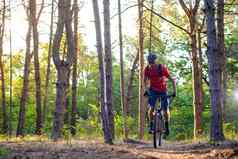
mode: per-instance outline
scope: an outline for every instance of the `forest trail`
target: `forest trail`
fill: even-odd
[[[0,147],[9,149],[12,151],[8,157],[0,157],[0,159],[96,159],[94,158],[101,159],[214,159],[225,158],[238,159],[238,142],[233,142],[225,143],[215,148],[208,144],[202,143],[198,144],[174,143],[168,143],[164,145],[158,149],[153,149],[152,144],[146,143],[136,143],[130,144],[118,143],[114,145],[110,146],[97,141],[72,141],[71,143],[61,142],[44,142],[0,142]]]

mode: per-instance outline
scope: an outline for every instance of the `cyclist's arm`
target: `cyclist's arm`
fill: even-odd
[[[173,78],[170,74],[169,70],[165,67],[164,67],[163,71],[163,75],[169,79],[172,83],[173,85],[173,96],[176,96],[176,82],[175,78]]]
[[[149,74],[147,68],[147,66],[144,71],[144,90],[146,95],[146,91],[148,94],[147,90],[148,91],[150,87],[150,83]]]
[[[150,87],[150,81],[148,77],[144,77],[144,85],[145,91],[149,89]]]
[[[169,75],[168,78],[171,82],[172,80],[173,88],[173,93],[175,97],[176,95],[176,79],[172,77]]]

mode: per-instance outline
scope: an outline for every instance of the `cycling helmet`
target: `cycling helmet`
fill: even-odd
[[[155,63],[155,61],[157,58],[156,54],[152,53],[149,53],[148,57],[147,55],[147,60],[149,64],[151,64]]]

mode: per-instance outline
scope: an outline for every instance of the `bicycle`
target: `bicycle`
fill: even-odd
[[[154,111],[153,115],[154,113],[153,121],[154,119],[153,130],[153,144],[154,148],[158,148],[156,147],[161,146],[162,138],[162,136],[165,132],[165,118],[162,112],[161,101],[161,97],[163,96],[160,96],[158,101],[159,101],[160,105],[158,109],[158,107],[155,107]],[[171,103],[172,101],[172,97],[174,96],[169,95],[167,96],[166,97],[168,101],[168,107]]]

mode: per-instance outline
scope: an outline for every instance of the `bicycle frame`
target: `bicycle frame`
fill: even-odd
[[[160,105],[158,109],[157,105],[154,110],[154,127],[153,140],[154,148],[158,148],[156,147],[161,146],[162,135],[165,131],[165,121],[164,116],[162,112],[161,99],[163,97],[159,97],[158,101],[159,101]],[[168,103],[169,106],[170,104],[170,100],[171,96],[166,96],[167,100],[169,100]]]

